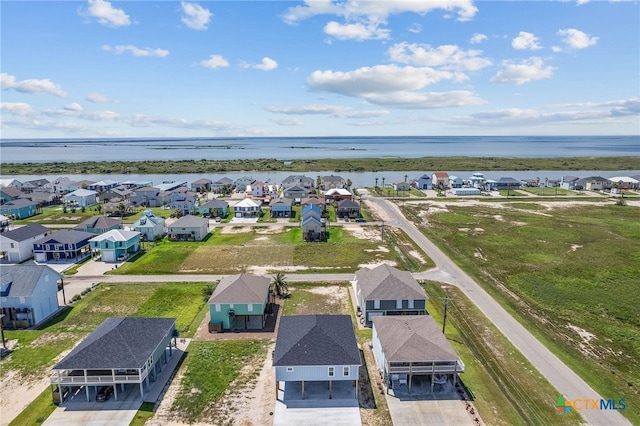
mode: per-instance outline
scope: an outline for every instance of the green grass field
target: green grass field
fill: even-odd
[[[420,271],[433,267],[433,262],[400,231],[387,230],[384,244],[369,239],[379,237],[379,230],[374,227],[368,228],[371,234],[370,238],[357,238],[340,227],[328,226],[329,241],[325,243],[307,243],[302,241],[301,228],[292,228],[281,231],[261,227],[249,229],[237,228],[234,233],[215,232],[206,242],[174,242],[164,241],[156,245],[148,251],[109,273],[118,274],[171,274],[180,273],[229,274],[245,272],[254,266],[265,267],[271,272],[277,272],[289,268],[301,267],[299,273],[327,272],[354,272],[358,269],[357,265],[388,260],[396,262],[399,268],[414,271]]]
[[[572,191],[561,188],[541,187],[523,187],[519,190],[526,192],[536,195],[541,196],[553,196],[551,197],[560,196],[562,197],[567,196],[574,196],[585,195],[576,191]]]
[[[488,204],[481,206],[448,206],[448,211],[429,215],[430,227],[422,231],[452,257],[559,357],[605,398],[627,398],[627,409],[622,413],[634,423],[640,423],[640,318],[638,311],[640,296],[637,289],[640,254],[640,216],[637,207],[601,205],[565,207],[559,206],[547,210],[533,209],[528,212],[521,209],[495,208]],[[414,206],[404,209],[407,216],[417,220],[420,208]]]

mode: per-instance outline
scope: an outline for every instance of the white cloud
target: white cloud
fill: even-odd
[[[165,57],[169,55],[169,51],[164,49],[141,48],[131,45],[119,45],[115,46],[103,45],[101,50],[114,52],[116,54],[122,54],[126,52],[130,52],[133,56],[138,57]]]
[[[403,42],[394,45],[389,48],[387,52],[392,61],[408,64],[430,67],[440,67],[444,69],[467,71],[476,71],[489,66],[492,64],[490,60],[481,57],[482,50],[463,50],[455,45],[444,45],[434,48],[427,44],[412,44]]]
[[[388,39],[390,35],[390,30],[379,28],[378,23],[362,23],[342,24],[332,21],[325,25],[324,30],[326,34],[341,40],[346,40],[351,39],[361,41],[375,39]]]
[[[532,33],[521,31],[518,36],[512,40],[512,48],[519,50],[537,50],[542,48],[538,43],[538,38]]]
[[[66,97],[67,93],[62,90],[60,86],[47,79],[29,79],[17,82],[15,76],[10,75],[7,73],[0,73],[0,87],[4,90],[13,89],[19,92],[33,94],[47,94],[59,97]]]
[[[110,2],[102,0],[88,0],[88,12],[89,16],[96,18],[100,24],[115,27],[126,26],[130,25],[130,20],[128,15],[123,10],[112,7]]]
[[[488,39],[488,37],[484,34],[479,33],[475,33],[470,40],[470,43],[473,44],[478,44]]]
[[[182,2],[181,4],[184,15],[182,18],[182,22],[188,27],[195,30],[206,30],[213,14],[208,10],[196,3]]]
[[[493,83],[508,83],[523,84],[528,82],[552,77],[553,75],[554,68],[550,66],[545,66],[543,60],[538,57],[532,57],[527,60],[525,60],[518,64],[508,61],[503,62],[504,69],[498,72],[490,81]]]
[[[274,120],[275,123],[281,126],[303,126],[304,122],[298,118],[296,117],[289,117],[281,119],[277,120]]]
[[[554,53],[558,53],[562,51],[562,48],[559,46],[552,46],[551,48]]]
[[[422,25],[418,23],[414,23],[410,25],[407,30],[412,33],[417,34],[422,32]]]
[[[78,103],[74,102],[70,104],[65,106],[64,105],[64,109],[70,111],[79,112],[83,111],[83,107]]]
[[[24,103],[16,102],[18,103],[10,102],[0,102],[0,110],[6,113],[17,116],[25,116],[34,115],[35,113],[30,104]]]
[[[397,1],[370,1],[348,0],[334,3],[330,0],[305,0],[305,4],[301,6],[296,6],[289,8],[283,18],[286,23],[294,23],[318,15],[331,14],[351,19],[363,18],[367,19],[384,19],[391,15],[412,12],[422,16],[435,10],[442,10],[450,12],[457,12],[459,21],[471,20],[478,11],[471,0],[415,1],[411,0]]]
[[[274,60],[268,57],[264,57],[261,62],[262,63],[253,65],[252,68],[261,70],[266,71],[270,71],[275,69],[278,67],[278,63]]]
[[[460,78],[459,74],[446,71],[440,71],[427,67],[399,67],[395,65],[380,65],[372,67],[365,67],[349,72],[315,71],[307,79],[308,86],[313,90],[334,93],[339,95],[362,98],[371,103],[390,107],[403,108],[434,108],[451,106],[474,105],[483,103],[482,99],[469,91],[434,92],[428,93],[418,91],[429,85],[445,80],[455,80]]]
[[[597,37],[592,37],[585,33],[581,31],[576,29],[571,28],[569,29],[563,29],[558,31],[558,34],[563,38],[563,42],[567,44],[570,48],[577,49],[582,49],[596,44],[599,38]]]
[[[590,0],[576,0],[576,6],[580,6],[586,4],[590,2]]]
[[[350,119],[357,118],[367,118],[384,116],[389,114],[389,111],[383,110],[369,110],[359,111],[347,106],[329,105],[314,104],[310,105],[289,107],[280,107],[270,106],[265,109],[270,112],[291,115],[328,115],[339,118],[346,118]]]
[[[473,4],[472,0],[449,0],[429,1],[401,0],[391,1],[369,1],[349,0],[332,2],[332,0],[305,0],[304,5],[290,7],[282,18],[286,23],[293,24],[305,19],[319,15],[334,15],[344,19],[344,23],[331,21],[324,28],[325,33],[342,40],[351,39],[359,40],[378,39],[389,39],[391,30],[380,28],[387,24],[387,18],[392,15],[407,13],[415,13],[422,16],[436,10],[442,10],[446,12],[457,12],[458,20],[463,21],[472,19],[478,10]],[[408,30],[415,32],[418,27],[413,26]]]
[[[89,93],[85,98],[88,102],[95,103],[110,103],[115,102],[106,96],[98,93]]]
[[[205,60],[203,60],[199,63],[206,68],[214,69],[219,68],[228,67],[229,65],[228,61],[222,56],[220,55],[210,55],[209,59]]]

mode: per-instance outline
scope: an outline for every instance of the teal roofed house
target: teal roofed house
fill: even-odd
[[[201,214],[208,214],[214,217],[219,217],[226,218],[228,215],[229,204],[225,201],[220,199],[213,199],[203,204],[198,207],[198,212]]]
[[[269,301],[271,279],[266,277],[248,274],[239,274],[225,277],[220,281],[208,302],[210,315],[209,330],[219,332],[229,330],[258,330],[264,328],[267,313],[266,312]]]
[[[116,262],[121,261],[138,252],[139,249],[140,233],[135,231],[111,230],[89,240],[90,245],[92,252],[100,251],[101,255],[101,260],[105,262]]]

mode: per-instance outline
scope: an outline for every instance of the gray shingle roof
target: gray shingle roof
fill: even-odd
[[[210,209],[211,208],[228,208],[229,204],[225,201],[220,199],[213,199],[200,206],[200,208]]]
[[[171,224],[168,228],[175,228],[182,227],[186,228],[197,227],[204,227],[208,226],[209,221],[205,218],[198,217],[191,215],[185,215],[180,218]]]
[[[89,218],[82,222],[74,228],[79,230],[92,228],[95,229],[105,229],[110,228],[117,225],[119,226],[121,222],[117,219],[106,216],[94,216]]]
[[[454,361],[460,359],[442,333],[440,328],[430,316],[426,315],[419,316],[377,316],[373,318],[373,324],[387,361],[396,362]]]
[[[97,329],[88,336],[66,356],[52,369],[128,369],[141,368],[147,361],[164,338],[175,326],[176,318],[115,317],[106,319]]]
[[[82,231],[72,230],[60,230],[48,236],[34,242],[34,244],[43,244],[49,241],[56,241],[62,244],[73,244],[78,243],[86,239],[87,240],[94,237],[96,235],[94,234]]]
[[[361,365],[360,355],[351,318],[349,315],[299,315],[295,316],[283,316],[280,320],[273,360],[273,366],[353,365]]]
[[[239,304],[248,303],[264,303],[268,293],[271,281],[270,278],[248,274],[239,274],[225,277],[220,281],[208,302],[209,304],[220,303],[235,303]]]
[[[58,278],[50,284],[57,287],[57,279],[61,278],[62,276],[51,268],[45,265],[30,265],[13,265],[3,266],[1,270],[1,276],[0,281],[2,284],[3,290],[2,297],[31,297],[42,275],[47,269],[56,274]],[[5,288],[10,282],[11,284]]]
[[[361,269],[356,272],[356,279],[359,287],[365,300],[396,300],[400,299],[407,300],[411,299],[426,300],[427,296],[423,289],[408,271],[401,271],[387,264],[383,264],[373,269],[365,268]]]
[[[50,229],[43,226],[39,224],[30,224],[2,233],[2,236],[17,242],[20,242],[51,231]]]

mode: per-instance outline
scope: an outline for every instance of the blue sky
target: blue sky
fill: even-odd
[[[87,1],[3,1],[1,5],[2,138],[201,137],[266,136],[497,135],[551,135],[640,134],[640,7],[637,1],[524,1],[415,0],[307,1],[128,2],[91,0]]]

